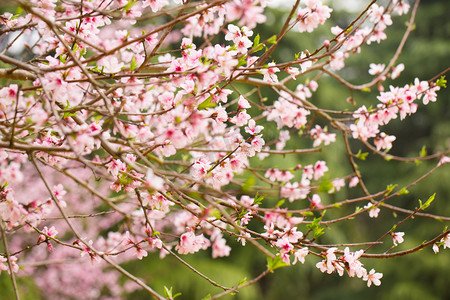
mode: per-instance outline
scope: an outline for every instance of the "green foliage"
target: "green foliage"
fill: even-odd
[[[279,268],[288,266],[289,265],[284,262],[283,262],[281,257],[279,256],[274,257],[276,258],[267,257],[267,267],[270,272],[273,272],[274,270]]]
[[[446,75],[442,76],[436,81],[436,86],[442,87],[444,88],[448,87],[446,86],[447,82],[447,79],[446,81],[445,76]]]

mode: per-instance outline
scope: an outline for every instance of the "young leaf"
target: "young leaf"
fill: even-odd
[[[208,108],[212,108],[217,106],[217,103],[210,102],[212,101],[212,97],[208,97],[207,99],[200,104],[198,106],[198,110],[204,110]]]
[[[267,257],[267,267],[270,272],[273,272],[275,269],[287,266],[289,265],[283,262],[281,257],[280,256],[276,256],[273,260],[271,257]]]
[[[357,158],[361,160],[366,160],[367,157],[369,153],[367,152],[362,153],[361,148],[356,155]]]
[[[436,86],[442,87],[444,88],[448,87],[446,86],[447,82],[447,79],[446,81],[445,76],[446,75],[442,76],[436,81]]]
[[[277,36],[275,35],[272,36],[266,41],[271,44],[275,44],[277,43],[276,39],[277,41]]]
[[[260,36],[261,35],[257,34],[254,40],[254,47],[257,47],[260,43]]]
[[[130,70],[133,71],[135,70],[137,66],[136,61],[135,55],[134,57],[133,55],[130,65]]]
[[[420,205],[420,209],[423,210],[424,210],[429,207],[432,202],[434,201],[436,194],[435,192],[433,195],[429,197],[429,198],[425,203]],[[419,199],[420,203],[422,202]]]
[[[409,191],[405,188],[407,187],[403,187],[399,192],[399,195],[409,194]]]

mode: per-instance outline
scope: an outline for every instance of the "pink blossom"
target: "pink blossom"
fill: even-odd
[[[392,148],[392,142],[396,140],[396,137],[391,135],[387,135],[383,132],[381,132],[379,136],[374,139],[374,143],[378,151],[379,150],[384,149],[388,150]]]
[[[147,256],[148,254],[148,252],[138,245],[135,246],[136,251],[135,254],[137,257],[137,259],[142,260],[142,258]]]
[[[163,7],[169,4],[170,3],[166,0],[144,0],[142,4],[142,8],[144,8],[148,6],[150,6],[153,12],[157,12],[158,11]]]
[[[308,57],[306,56],[308,55],[303,52],[301,52],[299,59],[301,62],[299,63],[301,70],[302,73],[306,72],[306,71],[312,67],[312,60]]]
[[[297,182],[291,183],[289,182],[285,184],[285,185],[281,187],[281,189],[280,193],[282,197],[284,197],[288,198],[289,202],[293,202],[295,200],[301,199],[305,199],[307,196],[309,192],[309,188],[308,186],[304,186],[300,184]]]
[[[317,161],[314,166],[314,179],[317,180],[323,176],[324,176],[324,173],[328,171],[328,167],[326,166],[326,162],[324,161]]]
[[[364,209],[368,209],[369,217],[372,218],[377,218],[380,211],[380,209],[369,202],[368,204],[364,206]]]
[[[392,68],[391,78],[394,79],[396,79],[405,68],[404,64],[402,64],[404,63],[400,64]]]
[[[351,178],[349,182],[349,187],[351,188],[356,186],[359,182],[359,178],[356,176],[355,176]]]
[[[369,71],[368,71],[370,75],[378,75],[383,72],[383,71],[385,68],[385,64],[374,64],[372,63],[371,62]]]
[[[121,71],[122,67],[124,67],[124,63],[118,61],[117,57],[113,56],[108,56],[99,60],[99,65],[102,67],[101,70],[106,73],[117,73]]]
[[[147,171],[146,176],[145,175],[146,179],[145,184],[147,188],[156,189],[154,190],[159,190],[163,189],[164,183],[164,179],[154,174],[153,170],[150,167]]]
[[[271,83],[277,83],[278,81],[278,79],[276,75],[274,74],[280,71],[279,68],[275,67],[277,65],[273,62],[268,64],[268,68],[260,69],[259,72],[260,73],[265,76],[263,80],[268,82]]]
[[[393,232],[391,233],[393,240],[394,246],[396,246],[404,241],[403,236],[406,234],[403,232]]]
[[[372,270],[365,276],[363,278],[364,281],[367,281],[367,286],[370,287],[372,283],[377,286],[379,286],[381,283],[380,279],[384,276],[383,275],[382,273],[375,273],[375,271],[374,269],[370,269]]]
[[[345,186],[345,180],[342,178],[336,178],[331,182],[333,186],[333,188],[328,191],[329,194],[333,193],[337,191],[340,191],[341,188]]]
[[[433,252],[436,254],[439,252],[439,245],[435,243],[434,243],[432,247]]]
[[[245,132],[246,132],[252,135],[256,135],[265,127],[258,125],[256,126],[255,122],[252,118],[248,123],[248,125],[249,126],[245,127]]]
[[[8,259],[1,255],[0,256],[0,273],[3,271],[8,271],[6,272],[10,273],[10,269],[7,263]],[[12,267],[12,272],[17,273],[19,269],[19,267],[17,264],[17,257],[15,256],[10,256],[9,259],[10,262]]]
[[[442,156],[438,164],[438,166],[448,163],[450,163],[450,157],[446,156]]]
[[[213,258],[229,256],[230,255],[231,247],[227,246],[226,244],[226,240],[220,236],[218,237],[217,237],[213,243],[212,248],[212,256]]]
[[[405,0],[394,0],[394,11],[399,15],[407,14],[409,10],[410,6]]]
[[[251,118],[251,116],[246,112],[248,111],[245,110],[238,112],[237,115],[231,118],[230,121],[231,122],[235,124],[239,127],[241,127],[247,124],[248,120],[252,119]]]
[[[53,225],[49,230],[47,227],[46,225],[42,231],[44,233],[40,235],[39,238],[40,241],[43,241],[47,239],[47,236],[51,238],[56,238],[56,236],[58,233],[58,232]]]
[[[195,235],[193,231],[189,231],[181,235],[179,242],[176,247],[175,249],[177,250],[179,254],[186,254],[198,252],[201,249],[205,249],[209,246],[210,242],[203,235],[195,236]]]
[[[305,260],[305,258],[309,252],[308,248],[306,247],[302,247],[304,248],[294,250],[293,253],[294,257],[294,261],[292,263],[294,266],[298,261],[303,264],[304,264]]]
[[[293,80],[295,80],[298,75],[300,74],[300,70],[299,72],[298,68],[292,67],[286,67],[285,71],[289,74],[290,74]]]
[[[316,208],[323,208],[323,205],[322,205],[320,196],[318,194],[314,194],[311,199],[310,201],[311,203],[311,207]]]

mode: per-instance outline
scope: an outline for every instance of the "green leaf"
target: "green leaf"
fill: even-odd
[[[72,113],[68,112],[64,112],[63,115],[64,120],[65,118],[72,117],[77,115],[77,112]],[[70,104],[68,100],[67,99],[67,104],[65,108],[63,109],[68,109],[70,108]]]
[[[319,227],[315,229],[314,234],[314,239],[318,238],[319,237],[325,233],[324,230],[324,228],[323,227]]]
[[[276,269],[287,266],[289,265],[283,262],[281,257],[280,256],[276,256],[273,260],[271,257],[267,257],[267,267],[270,272],[272,272]]]
[[[18,6],[16,10],[15,15],[19,15],[24,11],[22,7]]]
[[[389,195],[397,186],[397,184],[394,185],[392,184],[391,184],[386,187],[387,193],[386,191],[385,196]]]
[[[137,67],[135,55],[134,57],[134,54],[131,60],[130,67],[131,72],[132,70],[133,72],[136,68]]]
[[[409,191],[405,188],[407,187],[403,187],[399,192],[399,195],[409,194]]]
[[[254,40],[254,47],[257,47],[260,43],[260,36],[261,35],[257,34]]]
[[[446,81],[445,76],[446,75],[442,76],[436,81],[436,86],[442,87],[444,88],[448,87],[446,86],[447,82],[447,79]]]
[[[369,153],[367,152],[362,153],[361,148],[356,155],[357,158],[361,160],[366,160],[367,157]]]
[[[138,2],[134,0],[130,0],[124,7],[124,9],[123,7],[124,11],[128,11]]]
[[[263,199],[264,199],[264,196],[259,196],[258,193],[257,193],[253,202],[253,205],[257,205],[261,204]]]
[[[370,92],[371,90],[372,89],[365,87],[367,88],[364,88],[360,91],[365,92]]]
[[[277,41],[277,37],[278,36],[274,35],[268,39],[267,42],[271,44],[275,44],[277,43],[276,39]]]
[[[164,287],[164,292],[166,296],[170,299],[174,299],[179,296],[182,294],[180,293],[178,293],[174,295],[172,295],[172,286],[169,290],[165,285]]]
[[[393,156],[391,155],[387,155],[383,158],[387,161],[388,161],[392,160]]]
[[[245,182],[244,183],[242,187],[242,190],[245,192],[247,192],[251,190],[255,183],[255,176],[249,176]]]
[[[247,281],[247,277],[246,277],[242,279],[241,279],[238,284],[239,286],[245,284]]]
[[[311,216],[315,215],[314,214],[313,212],[309,211],[304,211],[306,212],[302,212],[301,214],[306,217]]]
[[[423,157],[427,155],[427,153],[426,146],[424,145],[421,150],[419,154],[421,158],[422,157]]]
[[[253,51],[251,52],[257,52],[265,48],[265,45],[263,44],[259,44],[258,46],[254,47]]]
[[[321,192],[327,192],[329,191],[334,187],[332,183],[328,181],[324,181],[319,184],[318,191]]]
[[[164,287],[164,292],[167,297],[172,298],[172,288],[171,286],[169,290],[165,285]]]
[[[206,110],[208,108],[212,108],[217,106],[217,103],[210,102],[212,101],[212,97],[208,97],[205,101],[198,105],[198,110]]]
[[[280,207],[285,203],[285,199],[282,199],[277,202],[276,207]]]
[[[211,295],[209,294],[203,298],[201,299],[203,300],[207,300],[211,299]]]
[[[429,207],[434,200],[436,195],[436,193],[435,193],[431,196],[430,196],[428,200],[427,200],[423,205],[419,199],[420,206],[420,209],[423,210],[424,210]]]
[[[246,56],[241,56],[239,59],[238,65],[235,67],[238,67],[246,64],[247,63],[247,59]]]
[[[59,59],[63,64],[66,63],[67,58],[66,55],[59,55]]]

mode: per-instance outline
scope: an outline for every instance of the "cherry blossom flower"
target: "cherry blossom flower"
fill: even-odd
[[[274,74],[280,71],[279,68],[275,67],[276,65],[276,64],[272,62],[268,64],[268,68],[264,68],[259,70],[259,74],[260,73],[265,76],[263,80],[268,82],[271,83],[277,83],[278,81],[278,79],[276,75]]]
[[[309,186],[302,185],[297,182],[291,183],[289,182],[282,186],[281,189],[280,193],[282,197],[284,197],[288,198],[289,202],[293,202],[295,200],[301,199],[305,199],[307,196],[309,192]]]
[[[297,262],[297,261],[303,264],[304,264],[305,260],[305,258],[309,252],[308,248],[306,247],[304,247],[300,249],[293,250],[294,259],[292,263],[294,266]]]
[[[396,79],[401,73],[405,68],[404,64],[402,64],[404,63],[400,64],[392,68],[391,77],[392,79]]]
[[[147,171],[146,175],[146,179],[145,183],[146,187],[154,189],[159,190],[163,189],[164,183],[164,179],[154,174],[153,170],[150,167]]]
[[[370,269],[372,270],[366,275],[363,278],[364,281],[367,281],[367,286],[370,287],[372,283],[377,286],[381,285],[381,281],[380,280],[383,276],[383,274],[381,273],[375,273],[375,271],[374,269]]]
[[[388,150],[392,148],[392,142],[396,140],[396,137],[391,135],[387,135],[383,132],[381,132],[379,136],[374,139],[374,143],[378,151],[379,150],[384,149]]]
[[[325,161],[317,161],[314,166],[314,179],[317,180],[325,175],[323,174],[329,170],[327,166]]]
[[[394,246],[396,246],[404,241],[403,236],[406,234],[403,232],[393,232],[391,233],[393,240]]]
[[[292,79],[295,80],[296,78],[300,73],[301,72],[297,69],[299,68],[292,67],[288,67],[284,69],[286,70],[285,71],[289,74],[290,74]]]
[[[166,0],[144,0],[142,4],[142,8],[147,8],[145,7],[150,6],[153,12],[157,12],[158,11],[163,7],[169,4],[170,3]]]
[[[212,256],[213,258],[229,256],[230,255],[231,247],[227,246],[226,244],[226,240],[220,236],[221,237],[216,238],[212,246]]]
[[[44,233],[39,236],[39,241],[45,241],[47,238],[47,236],[51,238],[55,238],[58,233],[54,226],[50,227],[50,229],[46,226],[45,225],[43,230],[41,231]]]
[[[198,252],[201,249],[206,249],[210,244],[210,243],[202,234],[196,237],[193,231],[189,231],[181,235],[179,242],[176,247],[175,249],[177,250],[179,254],[186,254]]]
[[[124,67],[124,63],[118,61],[117,57],[113,56],[108,56],[99,60],[99,65],[103,67],[103,72],[108,73],[116,73],[120,72],[123,67]]]
[[[0,275],[2,271],[6,271],[9,273],[10,273],[10,269],[7,263],[8,259],[1,255],[0,256]],[[17,257],[15,256],[10,256],[9,259],[10,262],[12,267],[12,272],[17,273],[19,269],[19,267],[17,263]]]
[[[368,209],[369,217],[373,218],[377,218],[380,211],[380,209],[369,202],[368,204],[364,206],[364,209]]]
[[[410,6],[406,1],[402,0],[394,0],[394,11],[399,15],[407,14],[409,10]]]
[[[318,194],[314,194],[311,199],[310,201],[311,203],[311,207],[316,208],[323,208],[323,205],[322,205],[320,196]]]
[[[334,187],[327,192],[331,194],[337,191],[340,191],[341,188],[345,186],[345,180],[342,178],[336,178],[331,182],[333,186]]]
[[[359,178],[356,176],[355,176],[351,178],[349,182],[349,187],[351,188],[356,186],[359,182]]]
[[[369,71],[368,71],[370,75],[378,75],[382,73],[385,68],[385,64],[376,64],[372,63],[371,62]]]
[[[252,119],[248,122],[248,126],[246,127],[245,128],[245,132],[246,132],[252,135],[256,135],[261,132],[261,131],[264,127],[260,125],[256,125],[254,120]]]

